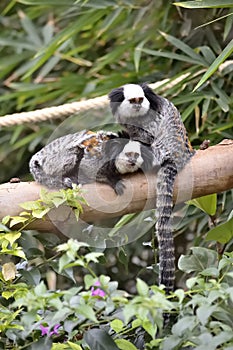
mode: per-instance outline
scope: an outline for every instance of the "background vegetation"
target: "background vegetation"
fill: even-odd
[[[188,288],[186,292],[180,289],[168,300],[160,289],[152,285],[155,298],[150,297],[148,285],[155,284],[156,267],[150,245],[142,244],[152,239],[150,230],[139,240],[118,250],[94,251],[90,252],[89,248],[69,242],[59,246],[58,250],[53,249],[62,242],[52,234],[42,234],[23,230],[25,222],[21,221],[20,230],[11,232],[8,226],[15,227],[8,217],[1,226],[2,261],[1,284],[1,347],[12,349],[50,349],[54,344],[54,349],[130,349],[141,348],[154,349],[177,349],[186,348],[205,349],[233,349],[232,330],[233,320],[229,310],[232,306],[232,254],[226,252],[232,251],[232,192],[227,192],[217,196],[211,196],[200,203],[176,211],[177,218],[185,210],[185,218],[177,223],[175,235],[178,255],[186,252],[189,246],[194,247],[190,256],[182,257],[179,261],[180,270],[186,272],[177,274],[177,287]],[[1,0],[0,28],[0,115],[32,110],[105,94],[115,87],[128,82],[155,82],[166,78],[170,84],[160,86],[157,91],[173,101],[180,111],[193,144],[197,149],[204,139],[209,139],[212,145],[232,136],[233,119],[232,114],[233,30],[232,1],[219,1],[185,2],[185,7],[173,5],[170,1],[133,1],[15,0],[9,1]],[[72,127],[79,129],[113,121],[109,113],[100,111],[94,122],[91,114],[78,115],[62,124],[58,121],[53,121],[2,128],[0,132],[0,178],[3,183],[15,176],[25,180],[30,179],[28,172],[28,161],[33,153],[47,143],[54,133],[65,133]],[[162,331],[162,310],[166,310],[175,314],[173,329]],[[215,240],[219,240],[219,232],[223,232],[219,243],[227,244],[215,253]],[[206,234],[214,225],[217,229],[207,235],[211,242],[205,240]],[[195,273],[186,286],[187,273]],[[126,293],[137,293],[135,299]]]

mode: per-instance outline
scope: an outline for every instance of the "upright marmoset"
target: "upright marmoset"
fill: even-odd
[[[156,233],[158,241],[159,253],[159,283],[164,284],[167,293],[174,289],[175,269],[174,244],[172,230],[173,191],[175,178],[177,174],[187,163],[194,153],[188,138],[186,130],[181,119],[180,113],[172,103],[166,99],[156,94],[145,84],[140,85],[134,84],[128,84],[111,91],[109,95],[111,109],[113,114],[116,119],[127,131],[131,139],[135,141],[139,141],[150,146],[153,154],[153,166],[158,167],[157,182],[157,195],[156,206],[157,212]]]
[[[77,184],[84,184],[96,181],[109,184],[115,191],[119,195],[123,194],[124,189],[124,185],[120,178],[122,174],[135,172],[140,169],[147,169],[151,167],[152,155],[149,148],[137,142],[129,140],[127,133],[115,133],[102,131],[96,132],[85,131],[69,134],[54,140],[43,148],[32,157],[29,164],[30,171],[37,182],[50,188],[67,188],[72,187],[72,183]]]

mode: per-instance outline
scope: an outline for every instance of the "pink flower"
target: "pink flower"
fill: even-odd
[[[91,289],[91,295],[94,296],[104,297],[106,294],[102,289],[98,288],[96,288],[96,286],[100,286],[100,284],[101,286],[100,281],[97,280],[94,284]]]
[[[47,335],[51,336],[55,334],[56,335],[60,334],[58,332],[58,328],[62,326],[60,324],[56,324],[53,328],[53,330],[49,332],[49,326],[46,326],[46,327],[42,325],[40,325],[41,333],[42,336]]]
[[[47,335],[49,330],[49,327],[45,327],[42,325],[40,325],[41,333],[42,336]]]

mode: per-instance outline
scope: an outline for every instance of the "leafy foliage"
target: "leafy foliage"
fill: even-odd
[[[175,215],[178,220],[175,231],[177,251],[182,254],[178,261],[177,288],[168,298],[161,287],[156,286],[156,252],[154,244],[144,242],[151,239],[152,213],[137,218],[145,223],[147,235],[134,243],[118,249],[91,249],[87,244],[71,239],[65,242],[51,233],[44,234],[26,230],[31,220],[41,218],[53,208],[63,204],[71,206],[78,219],[83,201],[78,191],[67,190],[51,194],[42,192],[40,201],[23,203],[23,212],[17,217],[6,216],[0,226],[1,263],[0,284],[0,316],[1,348],[20,350],[24,348],[93,350],[114,348],[124,350],[147,349],[229,349],[233,348],[232,287],[232,192],[196,199],[183,209],[177,208]],[[225,0],[214,1],[208,0],[178,2],[175,7],[171,2],[126,1],[20,0],[2,1],[1,2],[0,65],[1,92],[0,101],[0,115],[32,110],[105,94],[115,87],[128,82],[153,82],[164,79],[156,91],[172,100],[179,108],[193,144],[197,147],[206,138],[214,144],[225,138],[232,138],[232,23],[232,1]],[[0,130],[1,182],[16,175],[28,181],[28,160],[35,151],[45,145],[52,133],[66,133],[65,125],[52,120],[38,124],[21,125]],[[110,113],[101,110],[99,118],[94,112],[67,120],[71,130],[89,128],[90,120],[95,119],[95,124],[110,123]],[[124,217],[109,230],[111,236],[121,233],[121,228],[135,218],[134,214]],[[172,314],[169,327],[163,328],[163,312]]]
[[[137,290],[136,295],[130,295],[118,289],[118,283],[103,275],[97,277],[92,267],[92,263],[98,264],[104,253],[87,251],[80,255],[81,249],[89,249],[88,245],[71,239],[56,248],[57,253],[53,258],[42,263],[60,274],[63,273],[71,279],[73,285],[67,290],[49,290],[40,273],[41,263],[33,268],[31,257],[26,263],[6,263],[7,269],[3,267],[0,282],[2,298],[0,306],[1,322],[0,326],[2,347],[18,349],[31,345],[50,349],[130,349],[134,350],[143,348],[150,349],[175,349],[189,346],[201,349],[208,342],[209,349],[224,349],[228,346],[233,345],[232,327],[233,323],[233,317],[229,307],[233,301],[233,288],[232,284],[233,270],[233,253],[227,253],[218,261],[216,252],[207,248],[193,247],[191,256],[180,256],[179,268],[187,273],[193,272],[193,276],[187,280],[187,290],[177,289],[170,296],[166,296],[162,288],[154,285],[149,287],[145,282],[138,278],[136,286]],[[77,284],[72,271],[74,267],[86,270],[83,286]],[[174,319],[172,329],[163,328],[163,312],[169,312]],[[17,235],[7,238],[13,246],[20,236],[20,231]],[[2,245],[2,253],[12,255],[11,251],[5,252],[3,240]],[[11,274],[12,269],[17,273]]]

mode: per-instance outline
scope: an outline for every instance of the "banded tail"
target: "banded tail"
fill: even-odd
[[[177,174],[177,170],[175,164],[166,160],[162,165],[158,172],[157,181],[157,204],[156,202],[157,216],[158,218],[155,226],[158,243],[159,253],[159,284],[165,284],[165,290],[167,294],[174,289],[175,271],[175,261],[174,244],[172,228],[172,220],[173,198],[173,191],[175,178]]]

